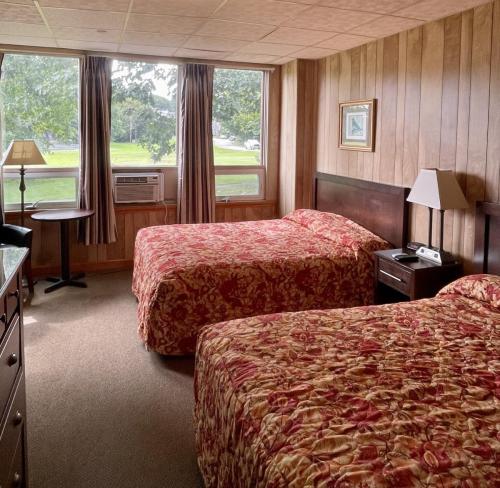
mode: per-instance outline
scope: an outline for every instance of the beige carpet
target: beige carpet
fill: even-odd
[[[30,484],[30,488],[125,488],[202,487],[202,482],[196,464],[192,418],[193,396],[193,362],[192,358],[166,359],[145,351],[136,334],[136,302],[130,291],[130,273],[111,273],[88,276],[88,289],[66,288],[45,296],[42,289],[48,284],[42,280],[36,287],[36,294],[30,306],[25,307],[25,341]]]

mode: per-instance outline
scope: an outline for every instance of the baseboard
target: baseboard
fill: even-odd
[[[133,260],[127,260],[116,260],[100,262],[82,263],[71,263],[71,269],[72,273],[78,273],[85,272],[83,273],[112,271],[118,271],[132,269],[133,265]],[[57,276],[60,274],[60,266],[35,266],[33,269],[33,275],[37,277],[44,276],[48,276],[52,275]]]

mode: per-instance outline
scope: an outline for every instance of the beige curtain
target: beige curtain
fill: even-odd
[[[111,58],[86,56],[81,62],[80,75],[80,104],[81,162],[79,197],[80,208],[94,210],[95,214],[91,218],[80,222],[79,233],[80,240],[87,245],[93,244],[110,243],[116,241],[116,224],[112,193],[112,179],[110,155],[111,120]]]
[[[179,154],[177,210],[179,223],[202,223],[215,221],[215,174],[213,156],[212,123],[213,67],[199,64],[188,64],[180,68],[180,93],[179,116]]]

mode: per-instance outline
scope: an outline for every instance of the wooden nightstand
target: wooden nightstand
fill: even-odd
[[[458,261],[448,264],[441,265],[422,259],[412,262],[399,262],[393,259],[392,255],[404,252],[409,253],[413,252],[406,249],[393,249],[375,252],[376,264],[375,278],[376,304],[433,297],[442,288],[462,275],[462,263]]]

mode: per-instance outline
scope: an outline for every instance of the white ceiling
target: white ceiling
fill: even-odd
[[[487,0],[37,0],[0,0],[0,44],[8,44],[168,56],[248,62],[281,64],[295,58],[320,58],[389,35],[483,4]]]

